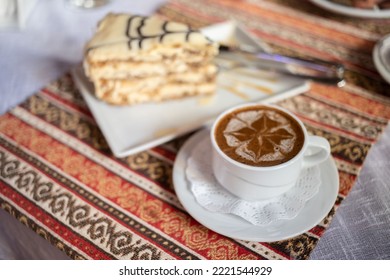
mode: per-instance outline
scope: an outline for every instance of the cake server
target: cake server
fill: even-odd
[[[328,84],[336,85],[340,87],[344,85],[345,83],[344,77],[345,69],[342,64],[329,62],[317,59],[309,60],[296,57],[286,56],[270,53],[260,52],[250,47],[241,46],[237,47],[224,45],[220,45],[219,51],[220,52],[216,59],[217,65],[223,68],[230,68],[245,67],[263,69],[301,77]]]

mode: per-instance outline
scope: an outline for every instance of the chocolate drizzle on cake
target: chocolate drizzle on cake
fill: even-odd
[[[200,33],[198,30],[194,30],[187,26],[182,26],[183,30],[169,30],[169,22],[167,21],[162,22],[161,30],[155,34],[148,34],[143,31],[143,27],[147,29],[148,25],[148,17],[138,16],[139,15],[129,16],[126,32],[126,36],[129,38],[128,45],[131,50],[132,41],[138,41],[138,45],[141,50],[145,40],[159,38],[159,43],[163,42],[165,37],[174,34],[183,34],[183,37],[186,42],[189,42],[191,34],[196,33]],[[134,30],[136,31],[136,34],[132,34]],[[210,44],[212,42],[207,38]]]

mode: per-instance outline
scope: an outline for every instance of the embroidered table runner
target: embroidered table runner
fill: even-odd
[[[388,86],[376,71],[371,56],[372,50],[377,40],[390,31],[390,21],[349,18],[327,12],[305,1],[295,0],[240,1],[232,0],[191,1],[186,0],[173,0],[157,12],[163,17],[191,24],[195,28],[227,20],[236,20],[280,53],[342,62],[347,68],[347,85],[341,88],[313,83],[309,91],[277,103],[297,114],[305,124],[311,134],[320,135],[328,139],[332,148],[332,155],[339,171],[340,189],[336,203],[326,218],[312,229],[298,236],[284,241],[265,243],[236,240],[219,235],[198,223],[188,214],[180,203],[173,188],[172,169],[177,152],[190,135],[183,136],[165,144],[124,158],[114,157],[87,106],[84,102],[70,75],[66,74],[50,84],[21,104],[0,117],[0,206],[21,222],[74,259],[307,259],[331,221],[337,208],[351,189],[367,154],[386,126],[390,117],[390,101],[388,97]]]

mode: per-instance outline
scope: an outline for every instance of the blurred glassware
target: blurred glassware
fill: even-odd
[[[16,0],[0,0],[0,27],[11,27],[17,25],[17,4]]]
[[[381,39],[377,42],[374,48],[373,53],[373,57],[374,63],[380,75],[389,83],[390,83],[390,34],[387,34]]]
[[[0,28],[11,28],[22,29],[26,26],[26,22],[29,15],[30,15],[33,8],[38,1],[39,0],[0,0]]]
[[[109,0],[67,0],[70,5],[81,8],[86,8],[86,9],[90,8],[94,8],[102,6],[107,4],[111,1]]]
[[[370,9],[358,8],[353,6],[340,4],[334,1],[326,0],[308,0],[313,3],[320,7],[330,11],[336,13],[342,14],[348,16],[364,18],[381,19],[390,18],[390,9],[379,9],[376,5],[375,8]]]

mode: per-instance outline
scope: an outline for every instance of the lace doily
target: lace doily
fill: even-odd
[[[198,203],[209,211],[223,213],[230,213],[238,216],[257,226],[264,226],[283,219],[292,219],[296,217],[307,201],[311,199],[318,191],[321,183],[320,170],[318,166],[313,167],[303,170],[298,180],[297,184],[285,193],[277,197],[267,200],[251,202],[239,198],[230,193],[219,184],[213,174],[210,157],[212,149],[210,139],[206,137],[194,147],[187,162],[186,172],[186,176],[190,184],[190,188]]]

